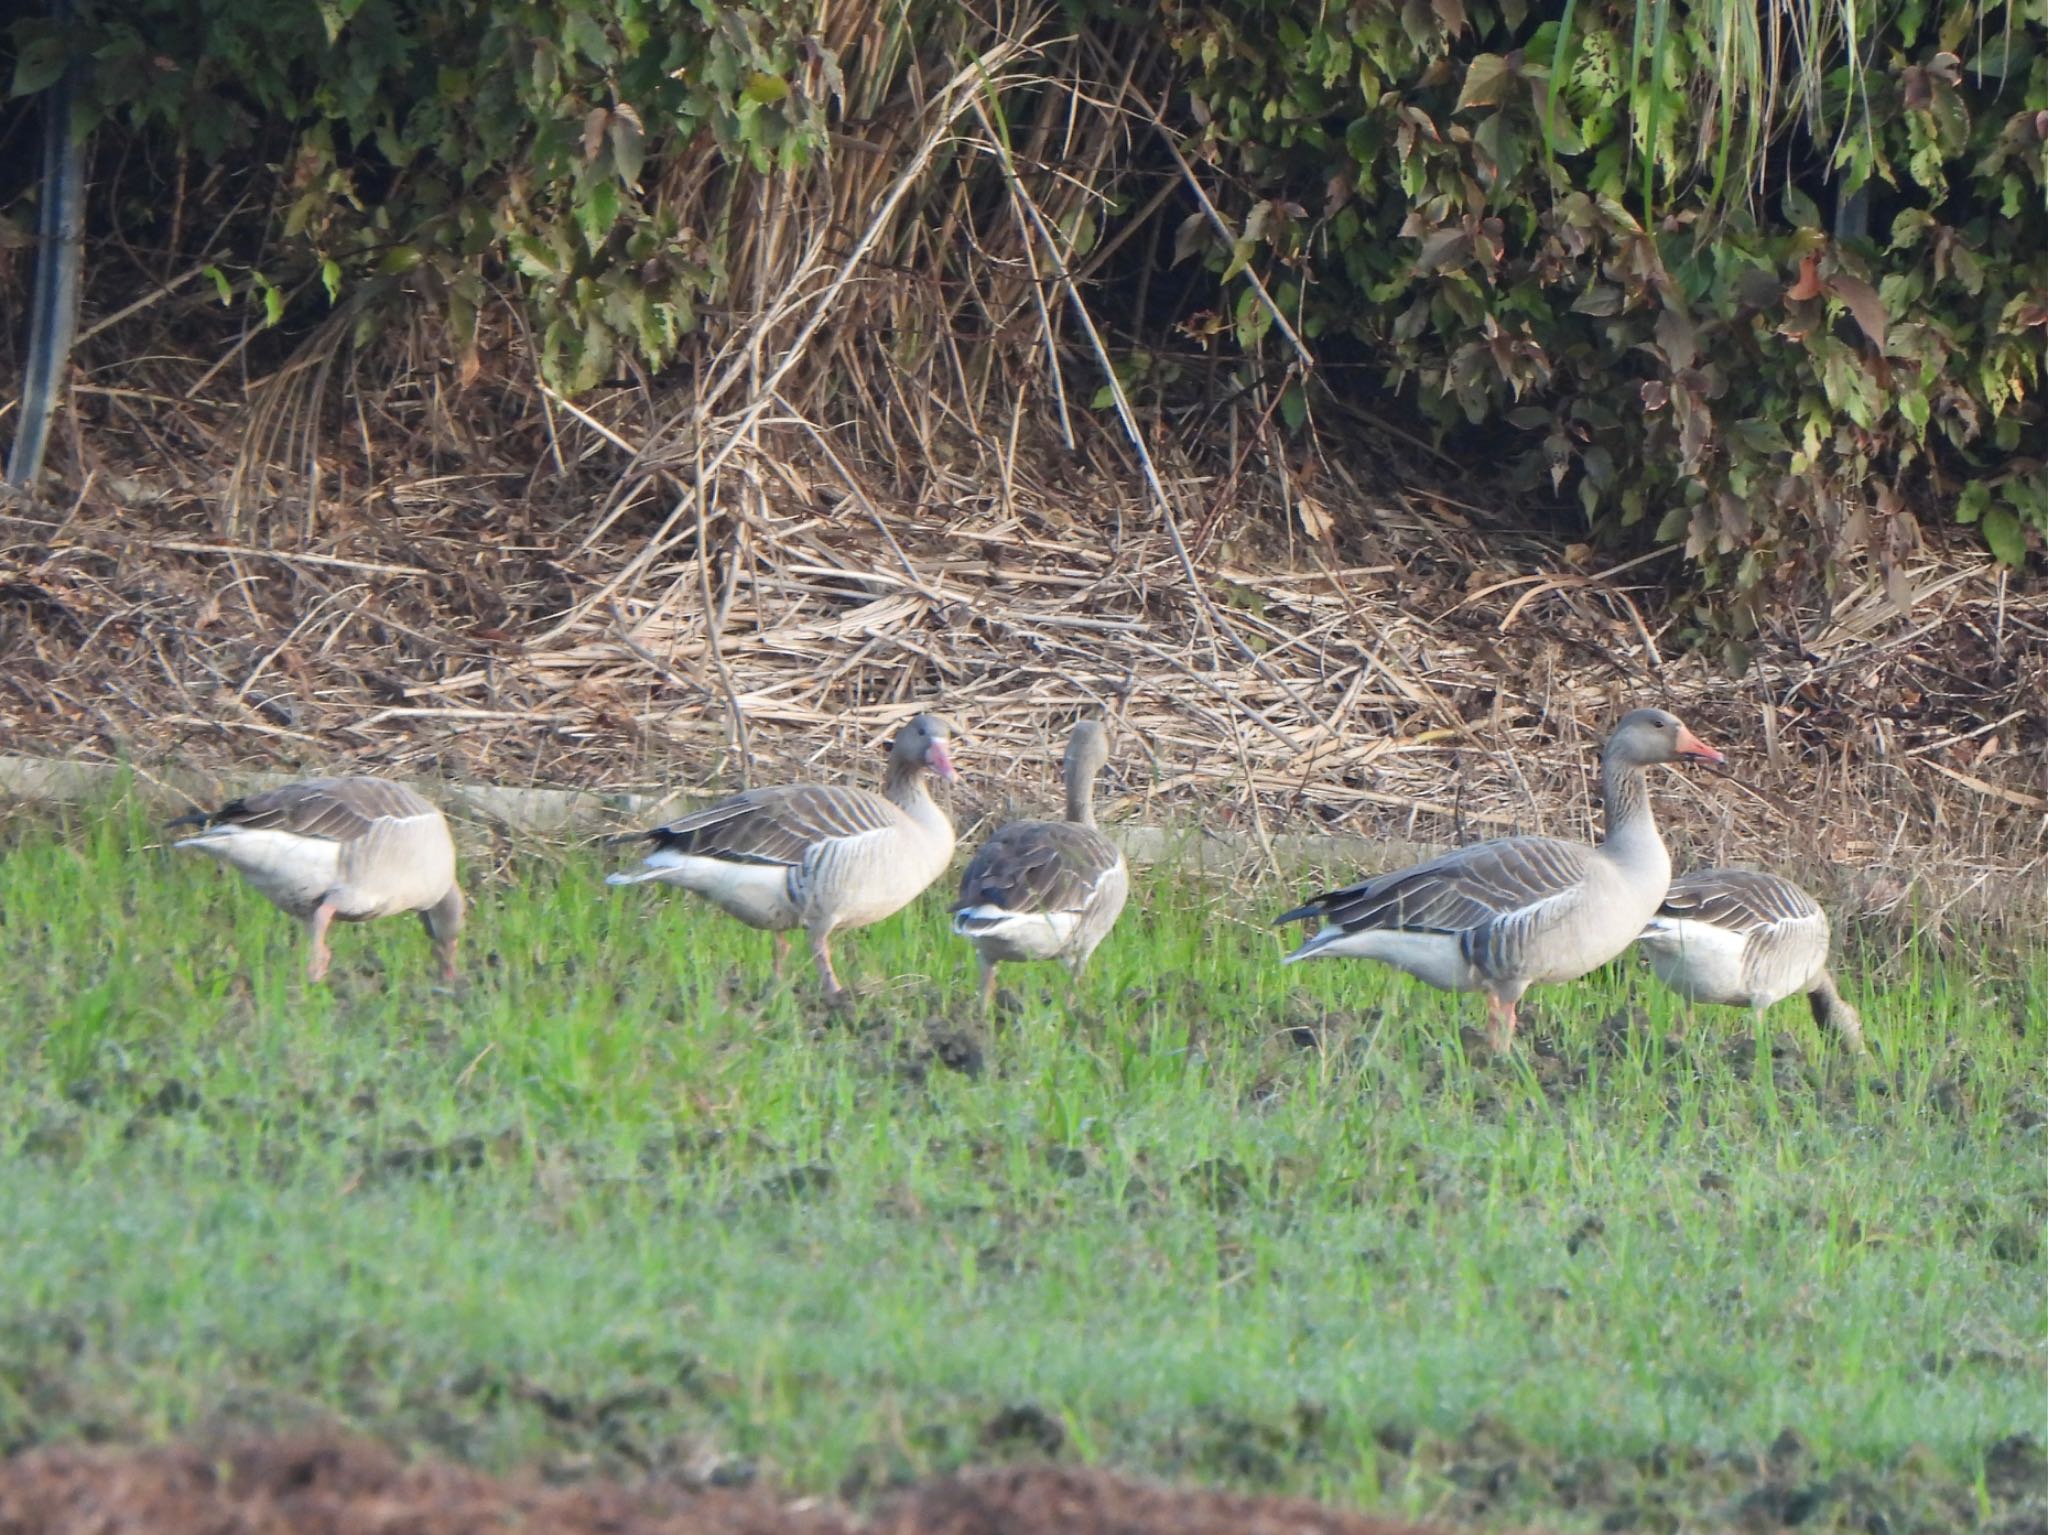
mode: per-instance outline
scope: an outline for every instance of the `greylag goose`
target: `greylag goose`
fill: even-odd
[[[1085,719],[1074,728],[1062,763],[1067,806],[1065,821],[1022,820],[1004,825],[980,848],[964,873],[953,913],[953,932],[974,944],[980,964],[981,1000],[985,1011],[992,1003],[998,962],[1060,958],[1075,979],[1119,916],[1128,896],[1128,870],[1122,854],[1097,828],[1093,804],[1093,781],[1108,759],[1107,736],[1101,723]]]
[[[1486,992],[1490,1040],[1498,1051],[1512,1048],[1518,1000],[1530,986],[1577,979],[1615,958],[1636,939],[1665,896],[1671,877],[1669,856],[1656,828],[1644,776],[1648,765],[1689,760],[1719,763],[1725,759],[1663,709],[1638,709],[1623,717],[1607,740],[1601,758],[1606,834],[1597,846],[1538,836],[1516,836],[1463,847],[1416,866],[1326,893],[1282,915],[1277,924],[1320,917],[1323,927],[1286,958],[1288,964],[1320,955],[1365,957],[1385,962],[1441,990]]]
[[[1837,1033],[1853,1052],[1865,1051],[1859,1014],[1840,994],[1829,967],[1830,927],[1826,914],[1808,893],[1790,881],[1768,873],[1723,869],[1693,872],[1673,881],[1660,907],[1639,939],[1652,970],[1666,986],[1690,1001],[1763,1010],[1797,992],[1805,992],[1816,1024]]]
[[[957,776],[946,747],[952,728],[941,716],[923,714],[899,728],[890,746],[884,790],[802,784],[748,790],[664,825],[627,838],[654,843],[641,868],[608,876],[614,886],[656,881],[690,889],[746,924],[775,933],[775,966],[779,974],[789,929],[804,929],[829,1000],[845,997],[832,965],[829,943],[833,931],[878,923],[915,899],[945,869],[954,849],[954,827],[928,793],[927,773],[952,781]]]
[[[197,826],[203,829],[174,846],[203,853],[237,870],[276,906],[305,924],[311,948],[306,975],[313,983],[324,979],[332,959],[326,936],[332,921],[359,921],[410,911],[419,913],[447,980],[455,979],[457,947],[465,916],[465,898],[456,878],[455,850],[446,820],[438,809],[407,786],[370,777],[354,776],[303,781],[237,799],[215,810],[196,810],[170,823],[172,827]]]

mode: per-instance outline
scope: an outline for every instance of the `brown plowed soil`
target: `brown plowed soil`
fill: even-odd
[[[813,1501],[781,1502],[763,1493],[651,1481],[634,1486],[596,1482],[554,1487],[529,1476],[495,1477],[441,1461],[404,1462],[384,1448],[359,1440],[307,1436],[140,1450],[67,1447],[30,1451],[0,1462],[0,1535],[447,1535],[520,1530],[553,1535],[1076,1535],[1423,1535],[1422,1527],[1343,1513],[1301,1501],[1161,1488],[1100,1471],[1050,1466],[1018,1466],[966,1473],[914,1487],[868,1519]]]

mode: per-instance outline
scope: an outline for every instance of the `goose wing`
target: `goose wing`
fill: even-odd
[[[1778,876],[1748,870],[1707,870],[1674,879],[1656,919],[1703,923],[1746,937],[1809,921],[1821,915],[1820,906],[1802,888]]]
[[[737,863],[800,867],[809,851],[822,843],[900,827],[903,815],[891,801],[869,789],[847,786],[794,785],[746,791],[637,836],[662,850]]]
[[[986,907],[1014,914],[1076,913],[1086,909],[1121,858],[1116,848],[1096,830],[1067,822],[1024,821],[1005,825],[980,848],[964,873],[954,913]]]
[[[299,782],[239,798],[216,809],[194,811],[171,823],[172,827],[233,827],[256,831],[273,831],[345,844],[361,841],[381,824],[437,815],[435,808],[407,786],[367,777],[343,777]]]
[[[1460,934],[1527,915],[1532,917],[1583,889],[1594,848],[1553,838],[1528,836],[1505,838],[1458,849],[1414,867],[1382,875],[1320,895],[1276,920],[1280,923],[1317,917],[1348,932],[1372,929]]]

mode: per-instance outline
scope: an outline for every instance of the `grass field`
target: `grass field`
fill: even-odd
[[[856,1498],[923,1470],[1047,1449],[1154,1474],[1304,1492],[1354,1505],[1590,1530],[1795,1518],[1808,1529],[1961,1528],[2048,1496],[2048,1461],[2014,1434],[2048,1437],[2048,965],[2022,960],[2002,979],[1912,950],[1844,967],[1875,1056],[1841,1057],[1790,1003],[1759,1028],[1739,1013],[1682,1014],[1635,965],[1532,1000],[1521,1058],[1495,1062],[1470,1032],[1479,1008],[1355,962],[1284,968],[1265,918],[1295,895],[1150,874],[1072,1005],[1056,969],[1005,970],[1021,1006],[993,1033],[974,1019],[972,958],[944,929],[940,895],[840,946],[842,975],[870,989],[850,1019],[824,1013],[808,970],[771,984],[766,941],[673,892],[606,890],[599,861],[578,854],[469,872],[475,908],[460,988],[436,989],[425,939],[410,919],[337,931],[333,985],[304,986],[299,930],[216,866],[154,850],[152,826],[125,809],[72,822],[0,821],[0,1231],[0,1445],[334,1420],[491,1466],[668,1467]]]

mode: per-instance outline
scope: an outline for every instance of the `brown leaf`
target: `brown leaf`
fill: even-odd
[[[609,110],[603,107],[595,107],[586,116],[583,135],[584,151],[586,160],[594,160],[602,146],[609,121]]]
[[[1309,538],[1327,542],[1335,530],[1335,519],[1319,499],[1304,493],[1296,493],[1296,509],[1303,531]]]
[[[1801,258],[1799,278],[1785,291],[1785,298],[1791,302],[1807,301],[1819,296],[1823,290],[1817,272],[1818,255],[1810,252]]]
[[[1863,280],[1838,272],[1827,280],[1826,289],[1844,304],[1879,354],[1885,350],[1887,317],[1877,290]]]
[[[1663,352],[1669,366],[1675,371],[1691,368],[1697,352],[1694,329],[1688,317],[1678,309],[1667,305],[1657,316],[1653,328],[1658,346]]]
[[[1461,111],[1472,106],[1497,104],[1503,99],[1505,85],[1512,75],[1512,65],[1507,57],[1483,52],[1474,58],[1468,66],[1455,109]]]

